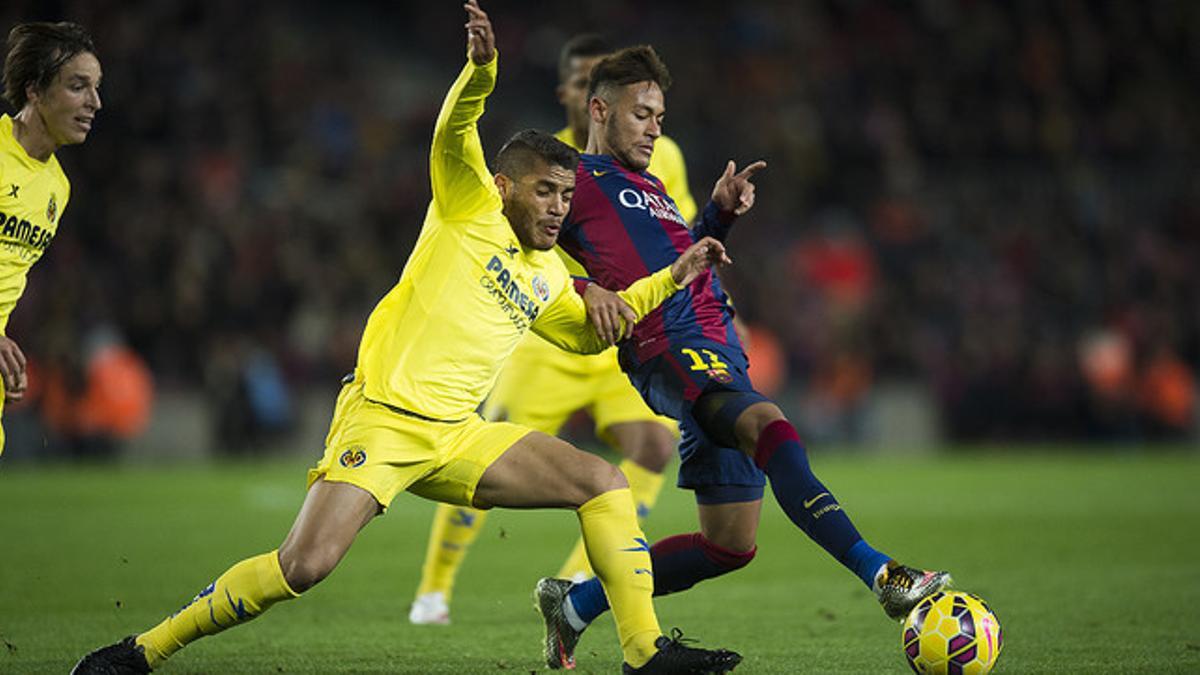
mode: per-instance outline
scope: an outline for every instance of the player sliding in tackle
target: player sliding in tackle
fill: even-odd
[[[681,422],[679,485],[695,492],[701,531],[667,538],[651,546],[655,595],[676,592],[747,565],[753,559],[764,486],[768,478],[777,501],[795,525],[873,590],[888,617],[901,619],[917,602],[948,584],[949,574],[905,567],[866,543],[829,489],[812,473],[803,443],[778,406],[754,390],[747,375],[747,361],[732,324],[732,310],[715,275],[707,270],[682,293],[676,294],[636,325],[618,352],[622,367],[652,409]],[[651,47],[643,46],[623,50],[600,61],[592,70],[588,92],[590,119],[587,148],[577,169],[576,193],[559,239],[560,246],[581,264],[602,287],[621,290],[702,238],[724,239],[735,218],[747,212],[754,204],[753,174],[766,166],[758,161],[738,172],[732,160],[717,182],[700,222],[690,229],[660,181],[646,172],[665,113],[663,92],[670,86],[669,72]],[[547,663],[551,668],[568,667],[581,632],[610,605],[597,578],[578,584],[559,579],[543,579],[535,591],[547,626]]]
[[[611,600],[626,673],[722,673],[732,669],[742,658],[731,651],[698,649],[662,635],[652,604],[651,560],[625,479],[615,467],[556,438],[511,423],[486,423],[474,411],[519,339],[529,328],[562,348],[597,354],[608,345],[589,324],[586,311],[561,260],[551,251],[574,191],[578,153],[546,133],[521,131],[498,152],[495,177],[488,173],[476,125],[498,73],[495,40],[487,15],[471,0],[467,5],[468,62],[450,90],[437,120],[429,161],[433,198],[415,248],[397,285],[380,301],[367,322],[355,371],[338,398],[323,458],[309,474],[309,490],[294,525],[279,549],[237,563],[200,592],[188,605],[152,628],[83,657],[74,673],[145,673],[194,640],[249,621],[279,601],[294,598],[326,577],[346,553],[358,532],[403,490],[439,501],[482,508],[575,508],[589,557]],[[620,294],[640,318],[716,263],[729,262],[719,241],[704,238]]]
[[[626,476],[640,519],[644,520],[653,508],[663,483],[663,471],[676,453],[677,423],[651,411],[620,368],[615,347],[597,355],[580,355],[562,351],[534,334],[528,334],[512,353],[482,409],[485,420],[505,419],[555,436],[574,412],[586,408],[594,421],[595,432],[623,457],[619,467]],[[408,614],[413,624],[448,624],[455,581],[470,547],[483,528],[487,512],[439,504],[432,525],[420,582]],[[560,51],[558,96],[566,113],[567,125],[555,136],[578,150],[586,148],[588,128],[587,91],[591,67],[615,50],[599,35],[583,34],[569,40]],[[696,205],[689,192],[683,154],[674,142],[665,136],[658,138],[649,171],[660,179],[686,219],[696,215]],[[613,293],[588,283],[583,297],[601,335],[613,334],[624,307]],[[556,576],[587,579],[593,575],[581,540],[577,542]],[[587,276],[580,265],[564,255],[564,262],[574,277]]]

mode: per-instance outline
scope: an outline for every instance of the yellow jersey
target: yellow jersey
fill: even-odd
[[[364,381],[366,398],[439,420],[458,420],[470,415],[493,386],[500,369],[522,336],[530,329],[559,348],[582,353],[598,353],[609,347],[595,332],[564,264],[554,252],[523,248],[502,211],[504,204],[486,164],[476,124],[496,80],[497,57],[480,67],[469,60],[447,95],[436,122],[430,155],[432,196],[418,239],[399,280],[371,313],[359,349],[357,373]],[[678,289],[668,267],[632,285],[621,294],[640,319]]]
[[[69,200],[70,190],[69,182],[53,154],[44,162],[30,156],[14,137],[13,120],[9,115],[0,115],[0,334],[4,334],[9,317],[26,286],[28,271],[41,257],[55,236],[61,216]]]

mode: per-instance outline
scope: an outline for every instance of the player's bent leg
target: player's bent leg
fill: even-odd
[[[610,439],[624,458],[618,467],[626,477],[632,494],[640,523],[644,521],[655,504],[663,486],[663,470],[675,453],[676,438],[671,429],[660,423],[649,421],[614,423],[601,431],[602,435]],[[594,576],[582,540],[579,540],[557,574],[559,578],[581,580]]]
[[[280,549],[244,560],[236,564],[199,592],[188,605],[146,632],[93,652],[80,661],[73,673],[148,672],[184,646],[200,638],[252,620],[277,602],[296,597],[325,577],[343,556],[357,533],[382,508],[366,490],[347,484],[319,480],[313,484],[292,528]],[[143,658],[145,669],[139,672],[134,654]]]
[[[811,470],[806,450],[794,428],[774,403],[759,400],[744,408],[738,415],[735,423],[738,445],[752,457],[755,463],[767,476],[776,499],[790,519],[832,556],[853,572],[870,588],[884,568],[889,556],[872,548],[866,543],[833,495]]]
[[[503,506],[516,508],[565,507],[576,509],[588,554],[612,600],[618,632],[626,662],[639,666],[647,662],[656,651],[654,640],[661,635],[651,601],[652,585],[648,547],[636,522],[636,512],[624,476],[614,467],[598,457],[581,451],[563,441],[539,432],[531,432],[519,440],[484,472],[475,491],[475,504],[482,507]],[[573,650],[579,635],[564,631],[559,614],[546,607],[543,612],[547,628],[546,655],[547,665],[552,668],[569,668],[574,666]]]
[[[409,613],[409,622],[419,625],[445,625],[450,623],[449,608],[455,581],[471,545],[477,538],[486,519],[487,511],[441,503],[437,507],[433,520],[420,583]]]
[[[876,595],[886,614],[892,618],[902,618],[922,599],[945,587],[950,581],[949,573],[920,570],[901,565],[868,544],[862,537],[838,501],[812,471],[805,448],[794,428],[774,403],[761,400],[744,408],[736,418],[735,429],[739,446],[750,454],[756,464],[769,478],[772,490],[788,517],[832,556],[859,577]]]
[[[473,506],[482,510],[494,507],[517,508],[570,508],[577,509],[596,496],[615,489],[627,489],[627,481],[616,467],[557,438],[540,432],[534,431],[524,435],[488,466],[481,476],[474,490]]]
[[[358,533],[368,522],[382,511],[382,507],[370,493],[356,485],[319,479],[310,488],[300,512],[279,550],[279,561],[288,584],[299,593],[303,593],[328,575],[347,552]]]

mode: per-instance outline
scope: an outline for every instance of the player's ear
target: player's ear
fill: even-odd
[[[561,105],[565,105],[566,101],[565,99],[567,88],[565,84],[560,83],[555,89],[557,100]]]
[[[599,124],[603,124],[608,114],[608,105],[606,101],[599,96],[593,96],[589,101],[589,113],[591,120]]]
[[[496,173],[494,176],[494,181],[502,199],[507,199],[510,190],[512,186],[512,182],[509,177],[502,173]]]

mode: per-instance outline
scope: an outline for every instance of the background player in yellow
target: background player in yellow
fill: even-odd
[[[578,154],[545,132],[519,132],[497,155],[495,177],[487,169],[476,125],[498,73],[495,39],[486,15],[473,0],[468,5],[468,62],[450,90],[437,121],[429,159],[433,199],[415,247],[396,286],[375,307],[364,331],[355,372],[340,392],[322,460],[308,474],[309,490],[293,526],[280,548],[236,563],[185,606],[151,629],[90,653],[77,664],[74,673],[146,673],[191,641],[249,621],[279,601],[294,598],[326,577],[349,549],[358,532],[402,491],[459,505],[575,508],[592,561],[612,600],[626,673],[726,672],[741,660],[736,653],[693,648],[662,635],[653,610],[649,554],[624,477],[613,466],[560,440],[514,424],[486,422],[473,412],[521,336],[530,328],[563,348],[596,353],[608,344],[595,331],[561,261],[551,251],[570,203]],[[640,318],[716,261],[726,261],[722,245],[710,239],[697,242],[667,267],[632,284],[621,296]]]
[[[505,419],[554,436],[576,410],[586,409],[594,420],[597,435],[617,450],[624,458],[619,466],[628,479],[640,519],[644,519],[657,500],[663,481],[662,472],[675,454],[677,423],[651,411],[620,369],[615,348],[598,355],[579,355],[558,348],[532,333],[520,342],[485,403],[484,416],[491,420]],[[477,510],[440,504],[435,513],[420,582],[408,616],[413,624],[448,624],[453,587],[469,547],[481,530],[487,514]],[[595,63],[614,50],[599,34],[583,34],[570,39],[559,52],[557,97],[566,112],[567,124],[555,137],[580,151],[588,144],[588,76]],[[666,136],[657,138],[648,172],[660,178],[689,223],[696,214],[696,205],[689,189],[683,156],[677,144]],[[619,317],[615,305],[606,303],[612,294],[591,283],[584,292],[597,327],[610,330]],[[582,541],[578,541],[557,575],[564,578],[591,576],[591,570]],[[556,247],[571,273],[580,278],[588,276],[580,265]]]
[[[0,115],[0,379],[5,394],[0,402],[21,400],[27,387],[26,358],[17,343],[6,334],[8,320],[27,283],[28,270],[37,262],[53,239],[69,199],[70,185],[54,154],[62,146],[84,143],[101,104],[99,89],[102,72],[90,35],[78,24],[64,23],[26,23],[15,26],[9,33],[3,71],[5,100],[17,111],[14,116]],[[0,426],[0,454],[4,450],[4,433]]]

